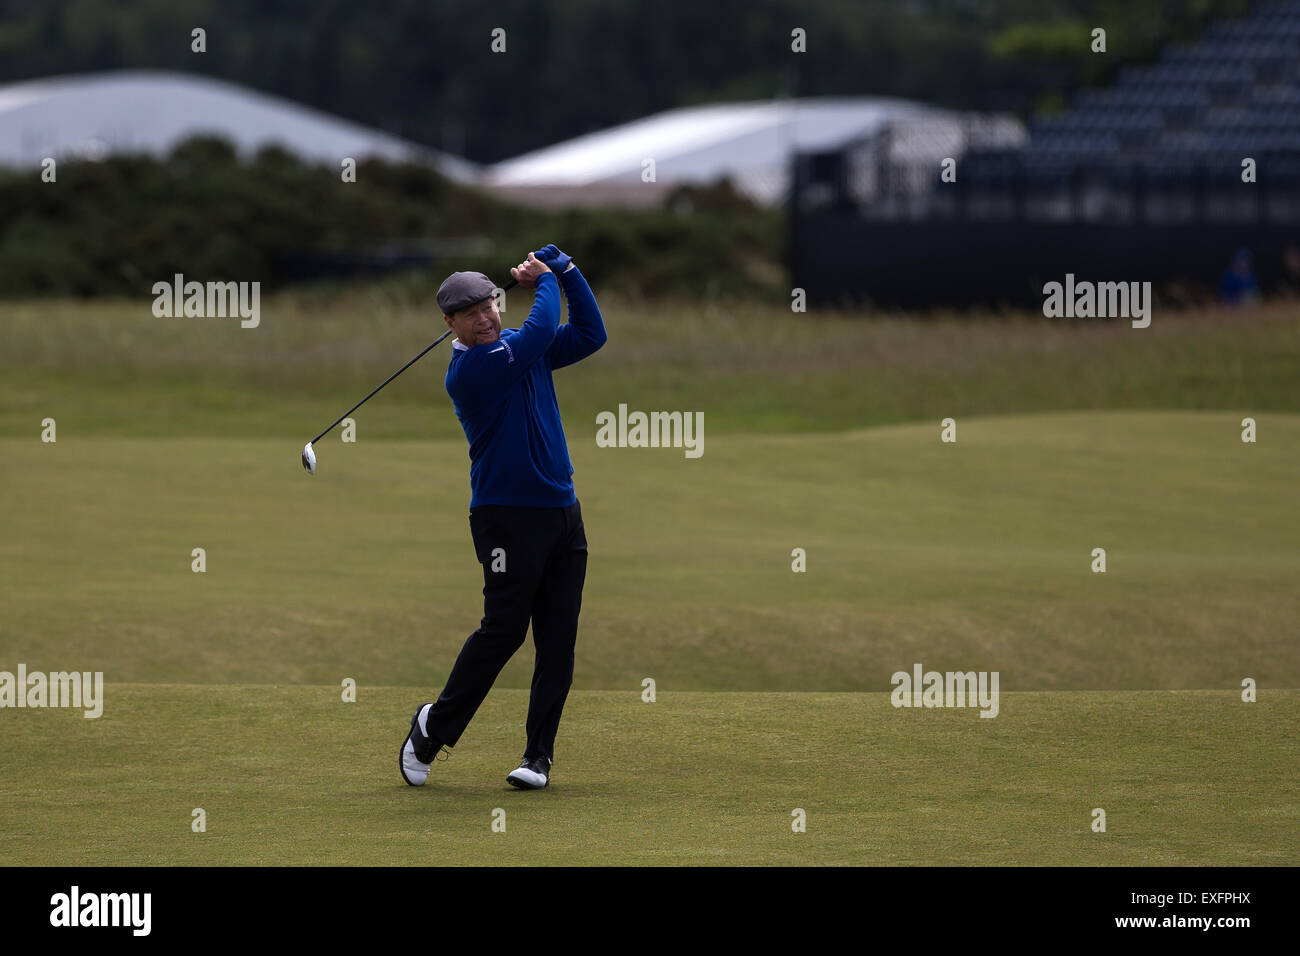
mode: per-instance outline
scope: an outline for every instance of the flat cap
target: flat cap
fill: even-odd
[[[492,297],[496,288],[496,284],[481,272],[455,272],[446,278],[441,285],[436,297],[443,314],[450,315],[486,298]]]

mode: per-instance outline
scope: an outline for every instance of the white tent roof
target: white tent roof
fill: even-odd
[[[410,159],[432,163],[453,180],[475,179],[479,168],[466,160],[351,122],[221,80],[190,74],[144,71],[125,71],[29,81],[0,87],[0,165],[37,165],[43,158],[77,156],[98,158],[110,153],[129,151],[161,155],[192,134],[217,134],[231,141],[242,154],[276,142],[304,158],[338,164],[345,157],[377,156],[395,160]]]
[[[523,187],[605,187],[641,184],[644,161],[654,159],[656,183],[712,182],[726,175],[744,192],[763,202],[777,201],[787,189],[790,159],[795,151],[830,149],[877,131],[888,122],[911,121],[935,126],[936,141],[960,142],[960,114],[909,101],[885,98],[819,98],[721,104],[675,109],[555,145],[488,167],[484,183],[517,193]]]

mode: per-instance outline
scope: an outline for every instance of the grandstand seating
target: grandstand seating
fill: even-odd
[[[1068,188],[1083,176],[1100,177],[1115,188],[1174,189],[1224,185],[1240,181],[1241,161],[1248,156],[1267,166],[1270,187],[1300,188],[1300,0],[1278,0],[1260,5],[1250,17],[1212,22],[1199,43],[1169,46],[1155,64],[1122,68],[1112,87],[1080,91],[1066,112],[1032,121],[1028,142],[1021,149],[973,151],[961,159],[963,192],[1020,188]]]

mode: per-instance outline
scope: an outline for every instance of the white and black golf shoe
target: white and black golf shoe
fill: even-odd
[[[510,773],[506,779],[509,784],[520,789],[532,790],[546,788],[549,782],[550,760],[544,757],[524,758],[519,767]]]
[[[429,737],[422,726],[421,718],[427,721],[428,711],[432,708],[432,703],[425,703],[418,707],[412,719],[410,728],[399,753],[399,769],[405,782],[412,786],[423,786],[426,782],[435,756],[441,748],[440,744]]]

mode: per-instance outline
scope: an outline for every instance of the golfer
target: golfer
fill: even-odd
[[[548,786],[557,730],[573,674],[575,641],[587,563],[587,543],[551,371],[576,363],[597,351],[606,342],[606,330],[593,293],[572,259],[550,244],[510,271],[521,286],[536,288],[532,308],[521,328],[502,330],[492,281],[481,273],[455,272],[443,282],[436,297],[448,326],[455,334],[445,384],[469,443],[471,497],[469,523],[476,555],[484,570],[484,613],[479,627],[466,641],[436,702],[417,706],[398,761],[406,784],[424,785],[437,752],[456,744],[507,661],[523,643],[531,619],[535,658],[522,763],[506,779],[521,790]],[[569,322],[559,325],[561,288],[569,303]]]

